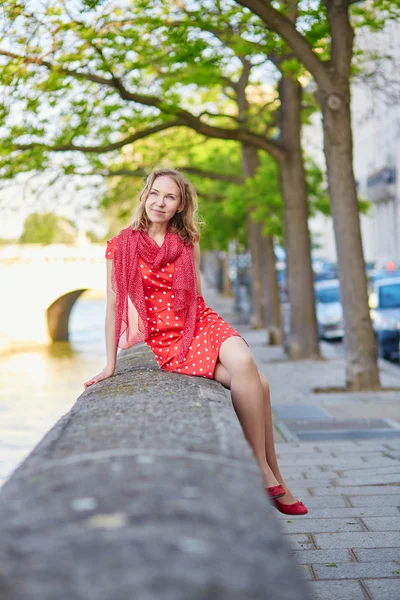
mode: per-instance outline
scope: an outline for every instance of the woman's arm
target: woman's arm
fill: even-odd
[[[117,351],[117,347],[115,333],[116,298],[116,294],[112,288],[111,277],[113,260],[107,258],[106,262],[107,270],[107,303],[106,310],[105,333],[106,342],[107,368],[113,373],[115,369]]]
[[[112,259],[106,259],[107,271],[107,300],[105,326],[106,351],[107,359],[106,367],[97,375],[83,384],[85,389],[91,385],[108,378],[111,377],[114,373],[116,362],[117,347],[115,333],[116,295],[112,288],[111,280],[112,266]]]
[[[193,247],[193,251],[195,268],[196,275],[197,289],[197,294],[201,296],[202,296],[201,284],[200,269],[200,249],[199,242],[196,242]]]

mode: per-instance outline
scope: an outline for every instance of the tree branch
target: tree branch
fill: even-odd
[[[272,30],[279,34],[288,44],[293,50],[297,57],[314,77],[318,85],[329,93],[333,90],[333,85],[325,66],[313,51],[307,41],[296,29],[289,19],[277,10],[272,7],[270,0],[234,0],[240,5],[248,9],[259,16],[265,24],[267,28]]]
[[[14,144],[14,150],[29,150],[34,148],[41,147],[50,151],[53,152],[78,151],[84,153],[104,153],[113,151],[139,140],[150,136],[154,134],[177,126],[182,126],[186,124],[182,121],[177,119],[168,123],[157,125],[135,133],[117,142],[108,144],[101,146],[80,146],[72,144],[68,144],[57,146],[51,146],[37,142],[33,142],[29,144]]]
[[[133,170],[128,168],[112,169],[105,169],[103,170],[99,169],[84,173],[77,171],[70,173],[82,176],[87,176],[100,175],[104,177],[113,177],[117,176],[130,177],[146,177],[152,168],[141,167]],[[236,176],[205,170],[199,168],[187,166],[179,166],[178,169],[185,172],[212,180],[225,182],[240,185],[244,183],[244,179]]]
[[[64,67],[59,67],[38,57],[27,57],[0,50],[0,55],[20,60],[26,63],[39,65],[75,78],[89,80],[115,89],[122,99],[138,103],[147,106],[152,106],[167,114],[172,114],[184,124],[205,136],[210,137],[247,143],[270,153],[272,157],[279,161],[284,158],[284,151],[278,144],[259,135],[242,128],[238,129],[230,129],[213,126],[204,122],[198,117],[183,108],[166,105],[159,97],[130,92],[117,77],[106,78],[89,73],[75,70],[70,70]],[[53,151],[79,150],[89,152],[104,152],[112,150],[114,145],[110,143],[105,150],[100,147],[71,147],[71,145],[58,147]],[[115,148],[119,148],[132,141],[124,142],[120,140]],[[20,146],[20,149],[29,149],[32,145]],[[33,144],[37,146],[41,144]]]

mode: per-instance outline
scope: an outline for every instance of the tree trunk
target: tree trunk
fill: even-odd
[[[264,290],[262,268],[262,235],[261,237],[262,224],[254,222],[251,216],[252,208],[250,207],[247,214],[248,236],[248,240],[251,257],[251,276],[252,312],[250,318],[250,323],[253,329],[263,329],[266,325],[263,296]]]
[[[280,85],[281,113],[281,142],[287,152],[285,158],[279,161],[281,187],[284,204],[284,231],[286,255],[287,282],[290,307],[290,332],[287,346],[290,359],[310,359],[320,358],[318,334],[316,316],[313,275],[312,269],[310,236],[308,226],[308,206],[307,191],[301,145],[301,86],[297,81],[289,77],[282,77]]]
[[[268,331],[267,344],[281,344],[280,315],[280,301],[272,236],[262,236],[262,224],[256,223],[251,219],[251,206],[248,213],[248,232],[249,246],[252,258],[252,292],[253,314],[250,322],[254,328],[260,328],[267,327]],[[243,145],[243,169],[245,177],[253,176],[256,172],[258,165],[257,148]]]
[[[276,267],[276,259],[274,251],[273,240],[272,236],[263,236],[262,241],[263,248],[262,248],[264,283],[265,314],[268,331],[268,336],[267,343],[270,345],[281,345],[282,341],[282,329],[280,295]]]
[[[352,141],[349,90],[334,105],[339,107],[333,111],[329,106],[329,98],[323,104],[324,150],[326,157],[331,205],[338,261],[341,296],[345,325],[346,379],[346,387],[352,390],[373,389],[379,387],[379,374],[377,366],[376,347],[369,313],[367,287],[367,280],[362,245],[357,196],[353,168]],[[341,100],[347,96],[346,100]]]
[[[223,295],[227,297],[231,297],[232,295],[231,283],[229,275],[229,253],[230,252],[226,251],[222,260],[223,276]]]
[[[255,329],[260,329],[266,327],[263,300],[263,294],[264,290],[263,285],[262,269],[261,246],[261,235],[262,225],[254,222],[251,216],[253,207],[249,207],[247,215],[248,243],[251,256],[251,279],[252,283],[251,287],[252,299],[252,313],[250,317],[250,324]],[[243,173],[245,178],[253,176],[256,172],[258,165],[258,161],[257,148],[250,146],[242,145],[243,167]]]
[[[319,89],[319,93],[323,116],[324,140],[324,149],[327,165],[329,189],[338,261],[341,293],[345,323],[346,387],[351,390],[375,389],[380,387],[375,341],[368,306],[367,281],[361,235],[356,187],[353,169],[353,148],[351,120],[350,86],[349,81],[353,39],[354,35],[349,20],[347,3],[328,2],[328,13],[332,38],[332,75],[330,89]]]

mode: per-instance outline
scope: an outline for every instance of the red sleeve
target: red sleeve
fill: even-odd
[[[107,246],[105,254],[105,258],[109,259],[113,259],[115,250],[116,241],[116,237],[113,238],[107,241]]]

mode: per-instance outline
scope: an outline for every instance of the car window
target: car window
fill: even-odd
[[[379,308],[383,309],[396,308],[400,308],[400,284],[394,284],[390,285],[384,285],[379,288]]]
[[[316,299],[317,303],[327,303],[340,302],[339,287],[331,287],[333,288],[328,288],[316,290]]]

